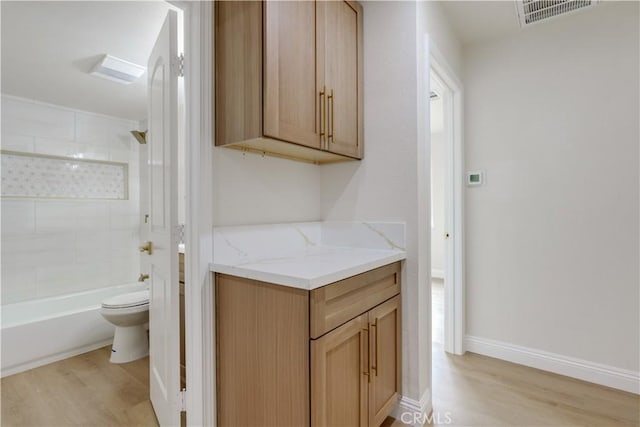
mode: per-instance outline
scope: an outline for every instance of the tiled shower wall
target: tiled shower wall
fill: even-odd
[[[140,220],[139,161],[139,145],[128,131],[139,128],[137,122],[58,107],[2,95],[1,148],[5,150],[128,163],[129,187],[128,200],[93,200],[1,197],[1,295],[3,304],[134,282],[141,271],[138,252]]]

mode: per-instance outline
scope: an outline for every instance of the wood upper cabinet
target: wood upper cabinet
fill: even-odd
[[[358,3],[343,1],[224,1],[215,3],[215,77],[216,145],[252,151],[316,163],[326,163],[363,158],[362,8]]]

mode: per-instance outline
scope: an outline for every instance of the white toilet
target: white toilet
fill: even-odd
[[[145,326],[149,319],[149,289],[146,290],[118,295],[104,300],[102,304],[101,313],[105,319],[116,326],[110,361],[114,363],[127,363],[149,355],[149,344],[147,332]]]

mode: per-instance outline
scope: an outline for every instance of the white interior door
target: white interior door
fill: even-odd
[[[148,146],[149,193],[149,238],[152,248],[149,255],[150,295],[149,320],[150,328],[150,398],[160,425],[165,426],[180,426],[179,387],[179,301],[177,211],[178,200],[177,189],[177,143],[178,133],[177,84],[178,74],[177,51],[177,13],[169,10],[148,62],[148,85],[149,109],[147,142]]]

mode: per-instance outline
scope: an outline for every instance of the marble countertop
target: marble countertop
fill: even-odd
[[[314,289],[406,258],[406,252],[399,250],[383,250],[356,248],[318,247],[299,254],[273,258],[267,258],[235,264],[224,264],[210,263],[210,271],[292,287],[308,290]]]
[[[404,250],[405,238],[405,228],[403,223],[343,222],[316,222],[251,226],[219,227],[214,229],[214,258],[210,266],[210,271],[308,290],[310,290],[407,258]]]

